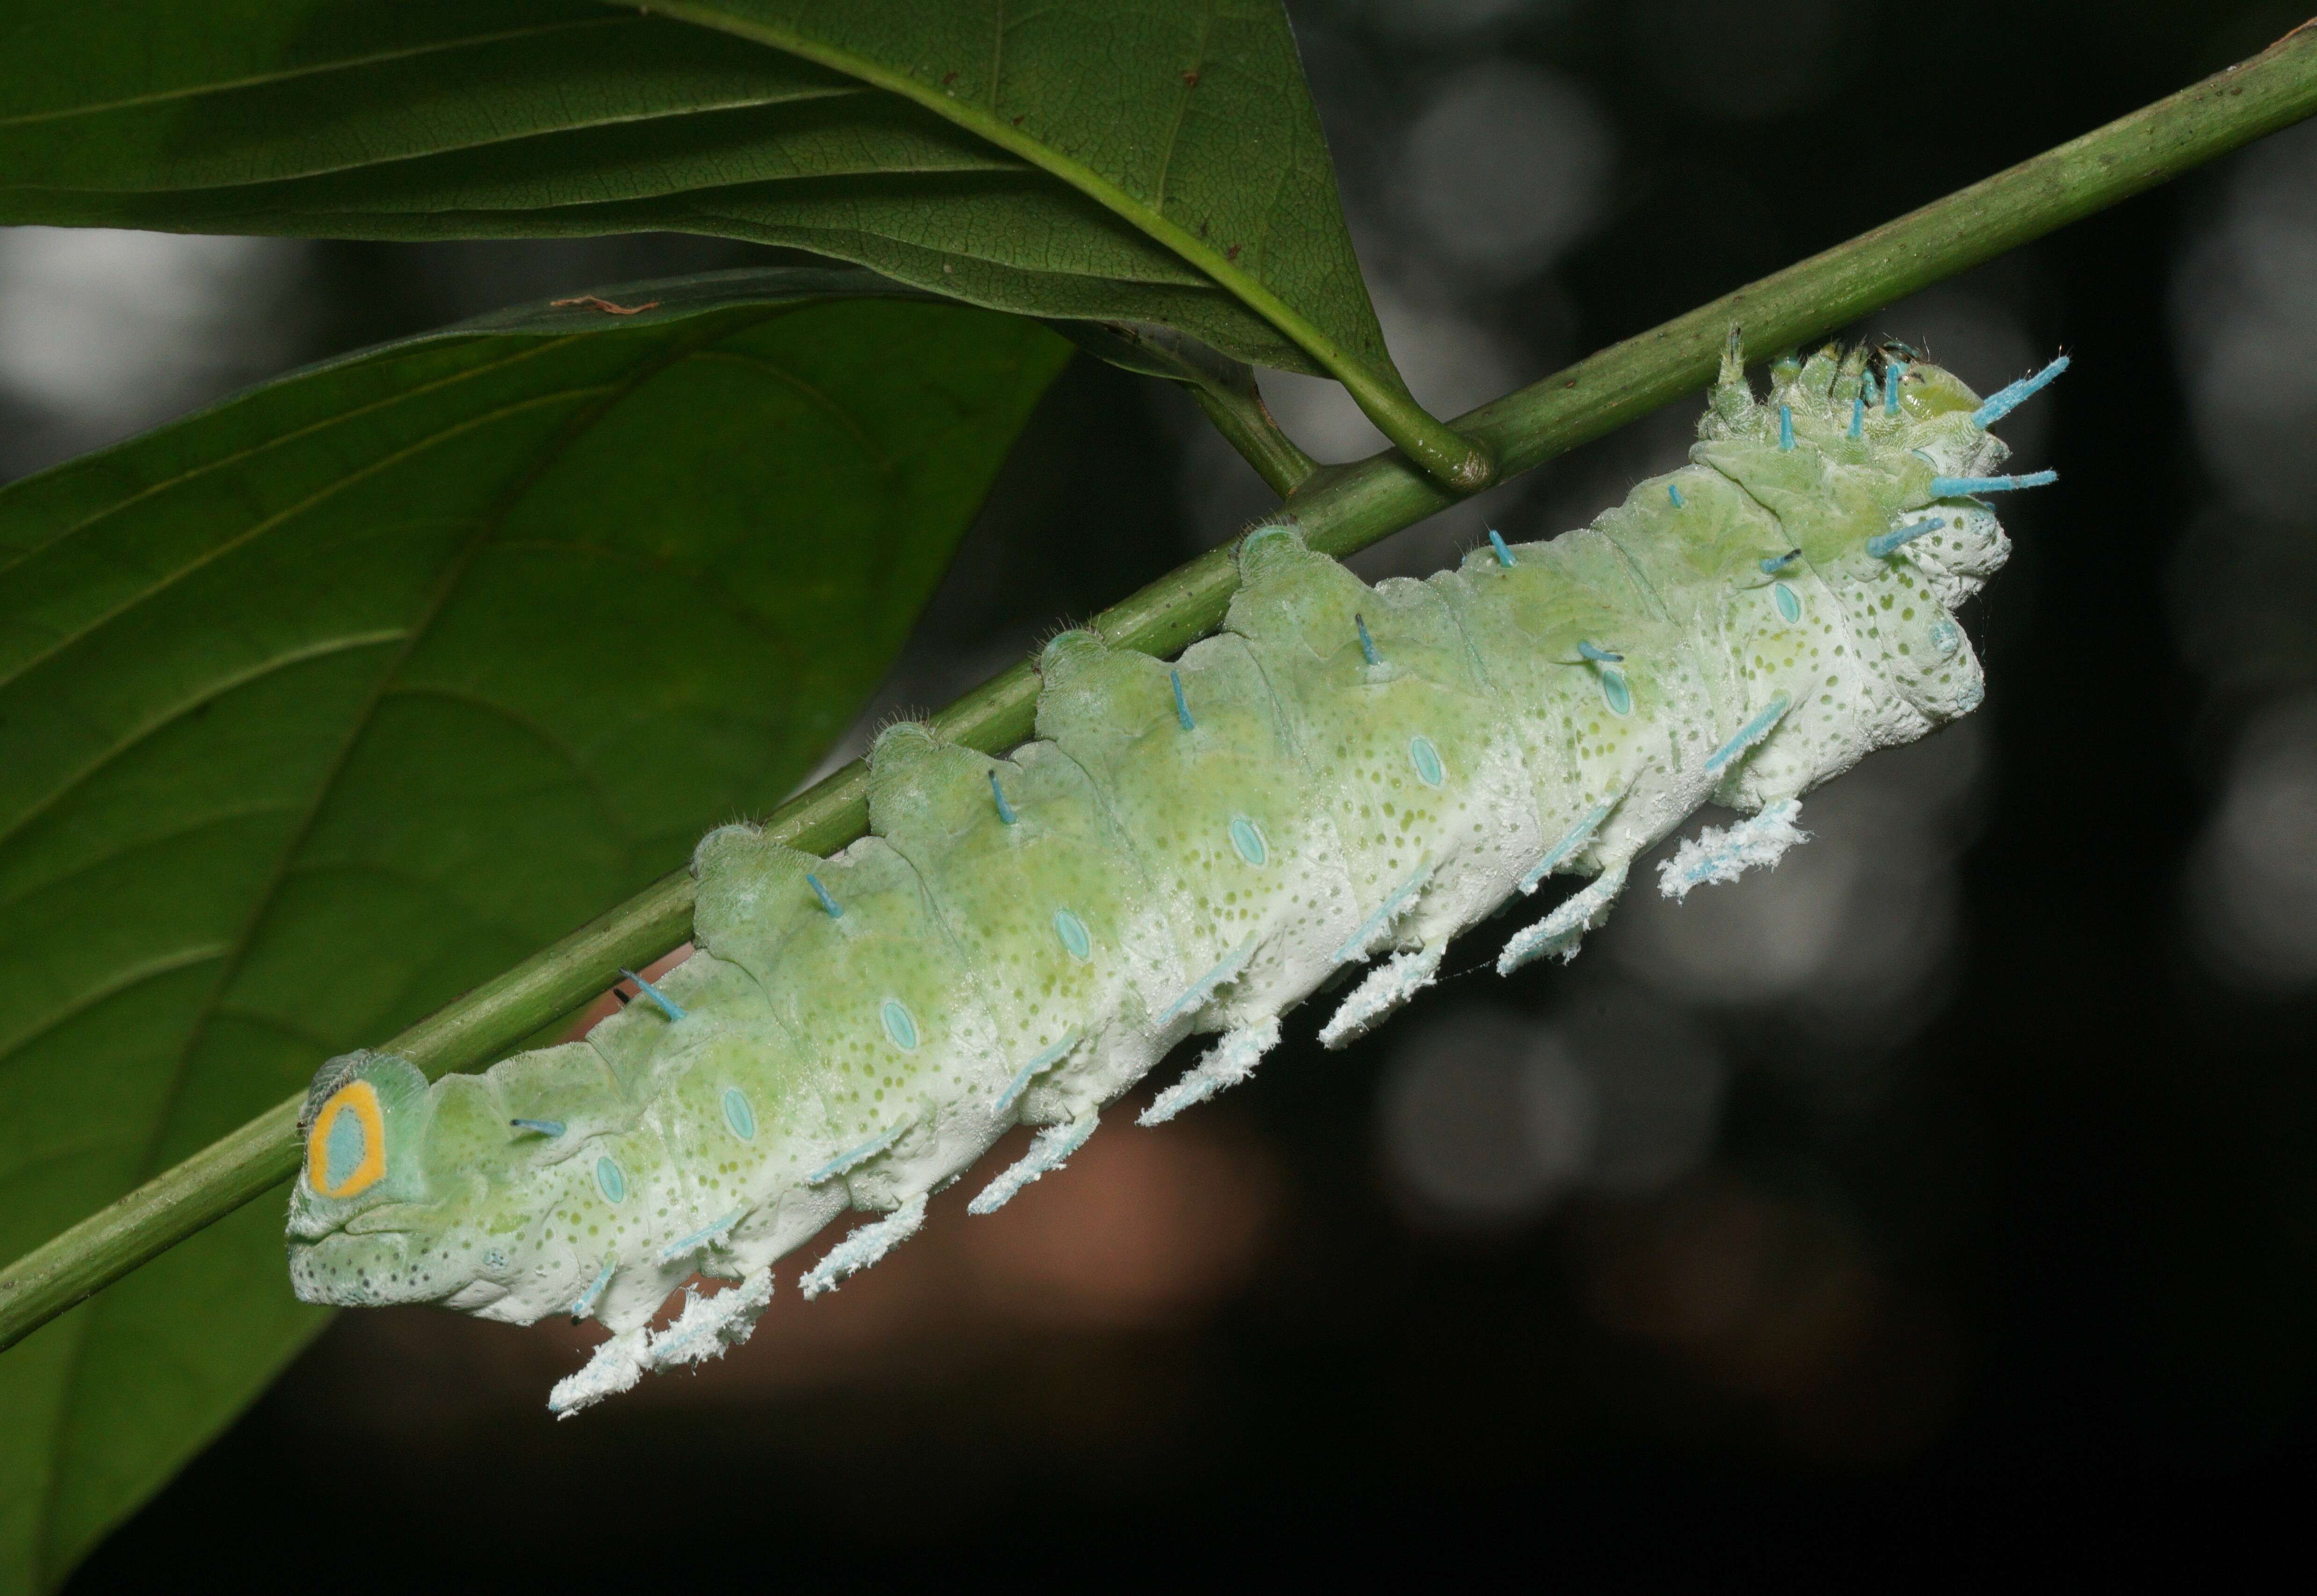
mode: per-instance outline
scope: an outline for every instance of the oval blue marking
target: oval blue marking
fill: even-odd
[[[1633,707],[1632,695],[1628,685],[1621,673],[1605,668],[1599,672],[1603,696],[1609,709],[1618,716],[1629,714]]]
[[[1092,950],[1090,935],[1083,922],[1069,910],[1066,908],[1056,912],[1053,922],[1056,933],[1064,949],[1075,958],[1085,960],[1090,958]]]
[[[1229,834],[1234,849],[1246,862],[1252,866],[1260,867],[1267,862],[1267,845],[1262,833],[1252,822],[1243,817],[1235,817],[1229,824]]]
[[[1952,622],[1944,620],[1935,624],[1931,630],[1930,638],[1937,651],[1944,656],[1952,656],[1959,650],[1961,640],[1959,630]]]
[[[1773,584],[1772,594],[1778,612],[1784,620],[1790,624],[1800,621],[1802,614],[1802,605],[1798,597],[1787,584],[1779,583]]]
[[[597,1183],[604,1198],[611,1203],[617,1204],[623,1201],[628,1190],[625,1176],[620,1166],[609,1156],[600,1156],[596,1162],[595,1172]]]
[[[881,1016],[884,1029],[894,1045],[906,1051],[915,1050],[919,1046],[920,1035],[914,1015],[907,1006],[896,998],[886,998],[881,1007]]]
[[[1418,735],[1410,740],[1409,751],[1412,765],[1420,780],[1431,787],[1440,787],[1445,778],[1445,769],[1436,749],[1425,736]]]
[[[722,1110],[727,1122],[736,1136],[744,1140],[752,1140],[756,1131],[756,1124],[752,1107],[745,1095],[736,1088],[728,1088],[722,1096]]]
[[[362,1164],[367,1152],[367,1135],[360,1116],[350,1109],[342,1107],[333,1119],[325,1144],[325,1178],[327,1187],[334,1191],[346,1183]]]

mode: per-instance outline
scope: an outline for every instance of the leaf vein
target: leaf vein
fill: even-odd
[[[407,445],[330,480],[303,499],[255,522],[201,553],[76,629],[64,631],[47,647],[31,655],[0,675],[0,688],[10,686],[34,669],[98,632],[125,614],[210,565],[288,523],[342,491],[378,473],[395,467],[465,432],[530,409],[605,391],[605,385],[539,395],[463,419],[458,425],[436,430]]]
[[[204,690],[132,728],[22,811],[0,830],[0,847],[6,844],[120,757],[207,704],[283,669],[340,654],[394,642],[409,635],[403,628],[324,639],[262,661],[251,668],[204,683]]]
[[[235,92],[485,46],[577,31],[632,25],[640,18],[614,16],[599,19],[580,20],[472,35],[398,49],[381,51],[212,83],[122,97],[117,100],[0,118],[0,128],[35,125]]]
[[[0,897],[0,911],[12,909],[35,895],[56,890],[137,854],[186,839],[219,825],[268,815],[291,812],[291,805],[264,804],[219,810],[202,816],[200,819],[169,831],[139,836],[128,845],[92,856],[65,873],[31,883],[11,896]]]
[[[502,371],[523,361],[550,353],[584,334],[541,341],[536,347],[518,350],[505,357],[389,396],[292,430],[269,435],[264,442],[239,450],[155,481],[36,544],[24,546],[14,559],[0,562],[0,576],[22,563],[130,510],[141,502],[217,471],[228,469],[281,447],[295,443],[409,401]],[[342,361],[327,361],[304,374],[316,375]],[[367,351],[341,358],[344,364],[361,360]],[[235,402],[237,396],[230,396],[212,410]],[[190,423],[204,412],[198,412],[183,420]]]
[[[774,361],[750,352],[721,348],[696,350],[688,359],[699,361],[721,361],[748,366],[772,377],[838,423],[859,444],[874,463],[880,476],[889,478],[897,474],[898,463],[881,450],[861,419],[821,388]]]
[[[162,976],[223,958],[230,944],[197,946],[145,961],[40,1018],[30,1027],[0,1039],[0,1063],[4,1063],[25,1046],[104,1003]]]
[[[487,713],[528,734],[562,760],[606,815],[628,835],[635,834],[631,817],[624,814],[588,763],[562,736],[521,710],[485,696],[441,683],[403,683],[383,689],[380,697],[411,698],[426,697],[441,699]]]

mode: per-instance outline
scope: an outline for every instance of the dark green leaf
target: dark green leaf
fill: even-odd
[[[0,221],[371,237],[530,236],[673,228],[800,246],[971,301],[1027,314],[1163,322],[1248,361],[1316,371],[1315,338],[1361,369],[1391,372],[1343,224],[1327,154],[1278,0],[1070,0],[1009,12],[1000,0],[840,0],[801,5],[733,0],[675,10],[703,27],[576,0],[289,0],[261,5],[204,0],[99,0],[81,6],[27,9],[0,32]]]
[[[778,799],[854,715],[894,652],[1067,344],[1034,324],[918,298],[809,298],[860,274],[809,272],[675,286],[633,317],[584,305],[516,314],[352,357],[266,386],[169,428],[0,492],[0,959],[13,975],[0,1024],[0,1256],[13,1257],[295,1090],[325,1056],[387,1035],[680,863],[702,829]],[[45,1588],[237,1410],[321,1321],[288,1297],[276,1203],[258,1202],[0,1356],[0,1587]]]

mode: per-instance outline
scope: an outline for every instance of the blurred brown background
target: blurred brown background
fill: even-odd
[[[1414,1557],[1436,1582],[1521,1585],[1817,1566],[1874,1577],[1940,1556],[2076,1569],[2159,1542],[2217,1547],[2291,1528],[2272,1499],[2308,1480],[2317,1332],[2317,126],[2286,135],[1870,319],[1989,390],[2066,347],[2076,370],[2005,432],[2060,487],[2005,504],[2019,554],[1972,617],[1991,693],[1971,723],[1866,765],[1804,807],[1815,840],[1772,873],[1672,905],[1636,892],[1575,964],[1495,981],[1483,932],[1414,1011],[1342,1056],[1321,1054],[1302,1021],[1252,1083],[1155,1133],[1114,1120],[1067,1169],[985,1220],[945,1197],[918,1240],[817,1305],[784,1291],[744,1351],[558,1426],[541,1402],[587,1337],[410,1310],[345,1314],[265,1400],[77,1574],[81,1592],[273,1568],[338,1591],[721,1584],[786,1589],[1364,1583]],[[1849,0],[1298,0],[1293,10],[1381,313],[1418,396],[1450,414],[2182,85],[2300,21],[2292,4]],[[523,299],[767,257],[708,239],[412,247],[26,230],[0,234],[0,470],[30,471],[301,361]],[[1262,488],[1173,393],[1084,361],[1055,388],[871,715],[935,705],[1264,511]],[[1495,526],[1516,540],[1577,526],[1683,451],[1695,408],[1678,406],[1363,556],[1365,574],[1433,569]],[[1266,386],[1288,429],[1328,459],[1378,442],[1324,384],[1279,378]]]

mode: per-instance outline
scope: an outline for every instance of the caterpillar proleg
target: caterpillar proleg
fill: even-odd
[[[1588,883],[1507,943],[1498,967],[1574,952],[1610,910],[1638,857],[1709,799],[1753,817],[1689,842],[1660,871],[1669,896],[1770,862],[1796,841],[1799,798],[1875,748],[1910,741],[1979,704],[1982,671],[1952,611],[2004,561],[2008,543],[1981,495],[2050,479],[1994,476],[2007,451],[1986,427],[2055,374],[2062,362],[1984,402],[1940,367],[1858,349],[1777,363],[1767,400],[1747,384],[1734,338],[1686,467],[1642,484],[1588,527],[1531,546],[1492,539],[1452,571],[1369,587],[1284,523],[1248,533],[1225,628],[1169,664],[1070,631],[1044,647],[1035,740],[997,760],[905,723],[881,734],[870,756],[871,834],[826,860],[783,847],[747,825],[711,832],[696,850],[695,954],[586,1038],[429,1083],[409,1062],[366,1052],[332,1060],[313,1083],[289,1221],[291,1276],[301,1298],[347,1306],[424,1301],[516,1324],[562,1312],[600,1319],[614,1335],[550,1401],[562,1413],[745,1339],[782,1260],[851,1208],[874,1214],[804,1273],[807,1296],[873,1263],[922,1225],[928,1194],[961,1176],[1016,1123],[1039,1129],[1029,1153],[982,1189],[977,1215],[1063,1165],[1111,1105],[1194,1032],[1219,1039],[1143,1118],[1159,1121],[1247,1077],[1280,1037],[1279,1017],[1347,966],[1368,966],[1320,1032],[1332,1047],[1372,1028],[1433,980],[1450,940],[1558,871]],[[660,1305],[693,1273],[738,1281],[651,1332]]]

